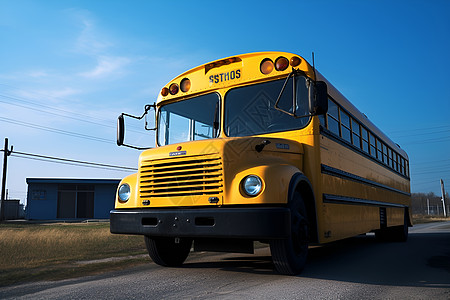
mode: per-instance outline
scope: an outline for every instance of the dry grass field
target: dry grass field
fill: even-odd
[[[146,253],[145,244],[142,236],[112,235],[109,231],[109,223],[73,223],[71,224],[0,224],[0,286],[35,280],[52,280],[86,275],[119,268],[125,265],[139,264],[150,261],[141,255]],[[124,259],[105,262],[81,263],[86,261],[102,259],[112,257],[120,257]]]
[[[442,216],[421,215],[420,215],[413,215],[413,223],[415,224],[428,223],[432,222],[449,221],[450,219],[450,217],[445,218]]]

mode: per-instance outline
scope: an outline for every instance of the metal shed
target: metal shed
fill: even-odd
[[[110,210],[114,208],[115,194],[120,180],[116,179],[68,179],[46,178],[27,178],[28,190],[26,214],[26,218],[30,220],[78,219],[108,219]]]

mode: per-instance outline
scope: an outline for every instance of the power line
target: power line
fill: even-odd
[[[41,108],[43,107],[51,111],[55,111],[78,116],[82,118],[86,118],[90,120],[96,120],[102,122],[109,123],[107,125],[96,123],[102,126],[110,126],[110,120],[103,119],[90,115],[88,115],[64,109],[58,108],[44,104],[43,103],[17,96],[13,96],[4,94],[0,94],[0,98],[1,97],[13,100],[16,102],[18,101],[32,106]],[[40,98],[45,98],[54,99],[60,101],[62,101],[56,97],[50,96],[43,93],[31,92],[33,94],[37,95]],[[24,90],[4,83],[0,83],[0,86],[4,86],[19,91],[24,91],[29,94],[30,92]],[[40,111],[69,118],[76,119],[73,117],[65,116],[58,114],[46,111],[40,110]],[[16,103],[12,103],[4,101],[0,101],[1,102],[26,108],[27,107],[19,105]],[[130,125],[131,128],[141,129],[141,127]],[[76,118],[77,120],[91,122],[84,119],[80,119]],[[143,131],[134,131],[135,132],[143,134]],[[28,109],[34,109],[33,107]],[[128,131],[132,131],[134,130],[130,130]]]
[[[57,113],[38,108],[20,104],[18,103],[12,103],[7,101],[1,100],[0,101],[2,103],[3,103],[35,111],[37,111],[52,115],[70,119],[74,120],[88,123],[101,126],[112,128],[116,126],[104,124],[97,122],[92,121],[87,118],[87,116],[83,119],[66,115],[65,114]],[[0,97],[12,99],[16,99],[16,98],[0,94]],[[65,112],[67,113],[74,114],[74,112]]]
[[[401,130],[389,131],[389,135],[394,135],[394,137],[396,133],[402,133],[406,132],[407,133],[421,131],[435,129],[450,128],[450,125],[441,125],[439,126],[429,127],[423,128],[409,129]]]
[[[414,162],[410,162],[410,165],[416,167],[416,166],[425,164],[428,165],[435,163],[442,164],[444,162],[449,162],[450,160],[450,159],[445,159],[443,160],[430,161]]]
[[[21,121],[20,122],[13,119],[2,117],[0,117],[0,121],[1,121],[21,126],[29,127],[49,132],[56,133],[68,136],[76,137],[95,141],[107,143],[111,144],[115,144],[116,143],[108,139],[78,133],[49,127]]]
[[[87,123],[110,128],[115,128],[115,126],[110,124],[113,122],[96,118],[92,118],[92,116],[83,115],[71,111],[63,110],[51,107],[44,105],[36,104],[30,101],[23,100],[16,97],[0,94],[0,98],[5,98],[31,104],[32,106],[25,105],[17,103],[12,103],[4,100],[0,100],[0,103],[3,103],[23,108],[30,110],[37,111],[52,115],[74,120]],[[32,107],[33,106],[37,106],[46,108],[52,110],[60,111],[65,113],[65,114],[48,111],[40,108]],[[145,134],[145,132],[131,129],[128,129],[128,131],[137,133],[141,134]],[[91,119],[95,119],[99,120],[103,122],[108,122],[108,124],[104,124],[97,122],[92,121]],[[84,118],[75,117],[66,115],[67,114],[78,115]],[[139,128],[136,126],[131,125],[130,127],[135,128]]]
[[[106,120],[102,119],[91,116],[89,116],[75,112],[62,109],[43,104],[44,103],[38,103],[34,101],[27,99],[22,98],[24,97],[10,96],[4,95],[0,95],[0,96],[24,103],[30,104],[34,106],[40,107],[44,107],[50,110],[73,114],[82,117],[87,117],[91,119],[95,119],[99,121],[105,122],[109,122]],[[60,99],[53,97],[41,93],[31,92],[34,94],[41,96],[40,98],[52,98],[58,100]],[[0,84],[0,85],[9,87],[20,91],[21,89],[16,87],[1,83]]]
[[[444,136],[446,137],[427,139],[413,140],[408,142],[404,142],[401,144],[406,145],[410,145],[414,144],[415,145],[420,144],[437,143],[446,142],[450,141],[450,136]]]
[[[17,151],[13,151],[11,155],[12,156],[20,158],[23,158],[40,161],[57,163],[61,164],[78,166],[95,168],[102,169],[106,169],[110,170],[112,169],[118,171],[137,171],[138,169],[136,168],[100,163],[84,161],[65,158],[36,154]],[[5,151],[2,148],[1,152]]]

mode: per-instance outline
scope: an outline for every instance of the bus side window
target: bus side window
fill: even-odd
[[[332,101],[329,98],[328,103],[327,123],[329,130],[338,136],[339,136],[339,117],[338,108],[336,104]]]
[[[383,162],[384,164],[388,164],[387,153],[387,148],[386,144],[383,143],[382,145],[383,155]]]
[[[370,147],[370,152],[371,156],[375,157],[376,159],[376,141],[375,136],[371,133],[369,133]]]
[[[361,133],[362,139],[362,148],[364,152],[369,153],[369,146],[368,141],[369,141],[368,137],[368,133],[366,129],[363,127],[361,127],[361,129],[362,135]]]
[[[377,145],[377,159],[381,161],[383,160],[382,149],[382,145],[380,140],[378,139],[376,139]]]
[[[340,108],[341,124],[341,130],[342,138],[348,142],[352,143],[351,142],[350,121],[350,118],[348,114],[341,109]]]
[[[392,149],[390,148],[388,148],[388,165],[392,170],[393,168],[393,162]]]
[[[352,141],[353,145],[361,149],[361,145],[360,130],[360,126],[358,122],[354,119],[353,118],[351,122],[352,132]]]

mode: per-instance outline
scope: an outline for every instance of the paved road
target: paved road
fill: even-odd
[[[206,254],[192,253],[184,268],[163,268],[152,263],[123,271],[78,279],[30,284],[0,289],[0,299],[14,298],[23,299],[169,299],[177,298],[186,299],[207,299],[211,298],[228,299],[369,299],[450,299],[450,222],[417,225],[411,229],[408,243],[377,243],[372,236],[362,236],[321,247],[310,249],[310,259],[303,273],[296,277],[278,275],[273,271],[268,248],[259,249],[255,255],[227,254]]]

